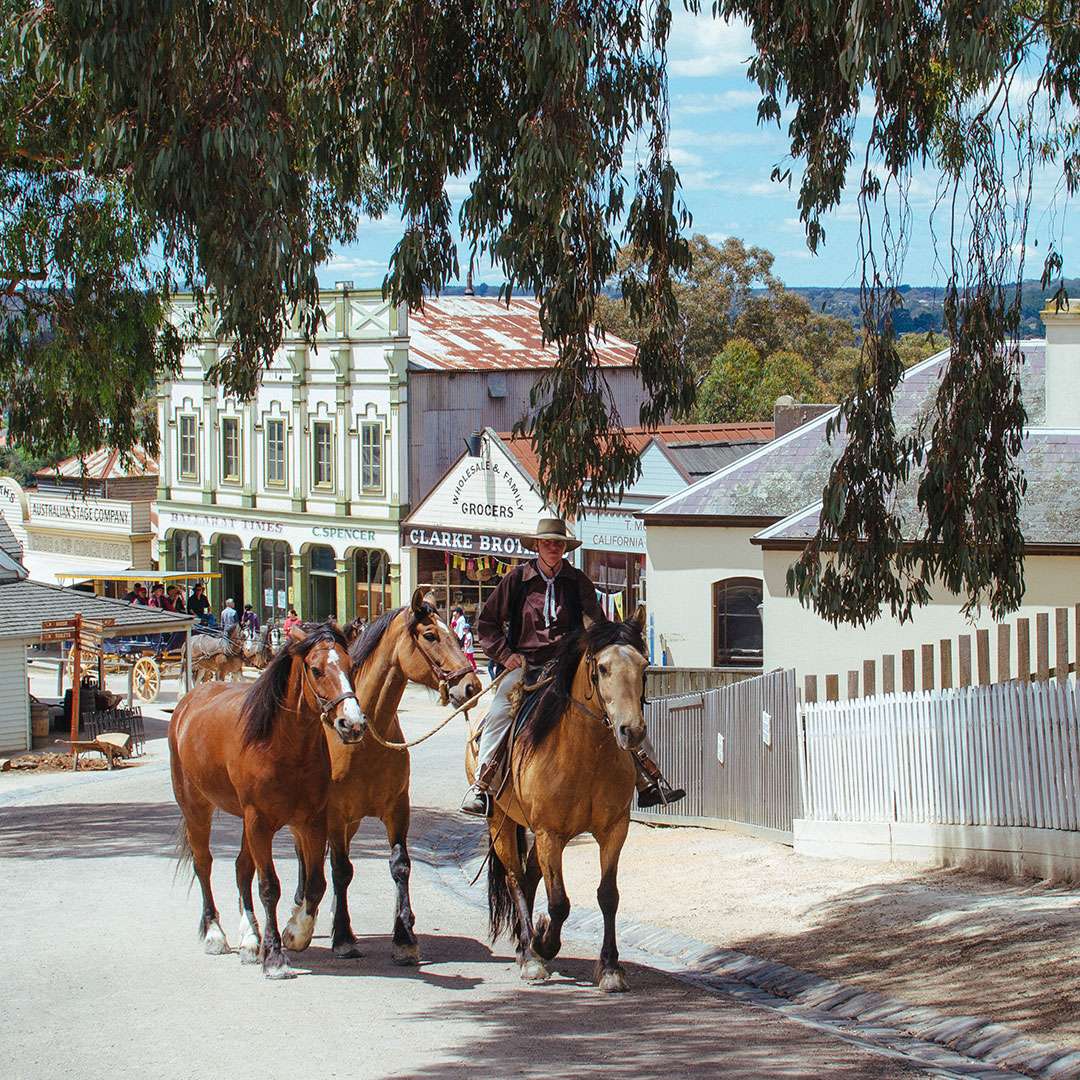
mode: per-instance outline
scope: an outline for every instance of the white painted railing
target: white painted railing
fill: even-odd
[[[884,822],[998,826],[1064,830],[1080,830],[1080,710],[1076,683],[1068,679],[1045,682],[1016,682],[803,705],[798,728],[798,756],[804,818],[817,821]]]

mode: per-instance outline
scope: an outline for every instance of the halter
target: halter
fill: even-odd
[[[601,712],[596,712],[584,703],[571,695],[570,697],[571,703],[591,718],[597,721],[614,733],[614,726],[599,691],[598,664],[594,655],[591,651],[584,657],[587,667],[591,689],[587,696],[587,700],[592,700],[594,695],[601,705]]]
[[[351,689],[332,699],[326,699],[318,691],[312,682],[305,657],[303,664],[303,672],[308,687],[317,700],[321,709],[320,720],[326,726],[333,726],[333,718],[330,714],[332,709],[343,701],[350,699],[357,700],[355,692]]]

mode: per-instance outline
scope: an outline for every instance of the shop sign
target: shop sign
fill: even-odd
[[[49,533],[37,533],[29,532],[27,536],[27,549],[33,552],[111,560],[124,564],[131,563],[131,550],[130,543],[111,542],[93,537],[57,535]]]
[[[180,511],[160,511],[161,530],[171,527],[193,528],[218,532],[248,534],[252,537],[279,537],[294,543],[301,543],[310,538],[325,541],[341,540],[368,545],[384,545],[388,539],[385,535],[380,537],[374,529],[342,525],[323,525],[305,526],[246,517],[232,517]]]
[[[345,539],[373,543],[377,542],[375,530],[371,529],[353,528],[347,527],[315,526],[312,530],[312,535],[317,538],[324,539]]]
[[[45,526],[88,526],[97,530],[128,533],[132,532],[132,508],[130,503],[123,503],[112,500],[72,498],[68,496],[28,495],[28,506],[30,523]]]
[[[260,535],[276,535],[284,533],[285,527],[282,523],[242,517],[229,517],[196,513],[168,511],[160,513],[161,519],[170,518],[172,525],[210,528],[220,530],[234,532],[243,530]]]
[[[486,533],[476,533],[416,527],[402,528],[401,539],[402,546],[414,547],[477,554],[499,554],[510,557],[531,558],[533,554],[523,547],[518,538]]]
[[[600,513],[593,512],[582,516],[578,524],[578,535],[582,542],[582,547],[598,550],[646,553],[646,530],[644,521],[629,515]]]

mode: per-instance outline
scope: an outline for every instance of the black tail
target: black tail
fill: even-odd
[[[506,868],[493,848],[489,856],[488,894],[490,938],[493,943],[506,932],[516,936],[520,933],[520,919],[512,894],[507,883]],[[519,857],[524,845],[525,829],[518,825],[516,835]]]

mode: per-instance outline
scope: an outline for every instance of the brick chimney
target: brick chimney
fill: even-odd
[[[1049,303],[1041,314],[1046,330],[1045,387],[1046,427],[1080,429],[1080,302],[1074,311],[1064,307],[1058,311]]]

